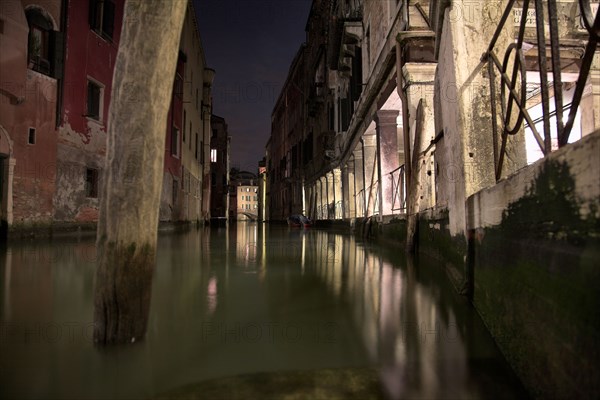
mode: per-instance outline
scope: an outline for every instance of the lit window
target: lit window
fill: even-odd
[[[217,162],[217,150],[215,149],[211,149],[211,162]]]
[[[86,169],[85,186],[86,197],[91,198],[98,198],[98,169],[88,168]]]
[[[110,0],[90,0],[89,5],[89,21],[91,29],[108,39],[112,39],[114,31],[115,7],[114,2]]]

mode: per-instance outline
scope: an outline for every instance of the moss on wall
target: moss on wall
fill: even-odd
[[[600,350],[597,345],[600,341],[600,298],[598,294],[600,248],[598,219],[593,204],[588,208],[593,211],[584,217],[580,213],[583,202],[576,197],[575,182],[567,164],[552,160],[546,160],[540,172],[525,196],[509,205],[499,226],[477,230],[475,243],[474,304],[504,353],[532,394],[537,397],[564,398],[600,398],[600,381],[595,378],[600,367]]]

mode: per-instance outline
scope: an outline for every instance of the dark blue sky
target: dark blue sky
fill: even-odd
[[[310,8],[311,0],[195,0],[200,32],[208,66],[217,71],[213,87],[213,112],[226,119],[232,139],[231,159],[232,165],[255,172],[258,162],[264,155],[264,147],[270,134],[270,122],[272,109],[286,77],[291,61],[305,38],[304,30]]]

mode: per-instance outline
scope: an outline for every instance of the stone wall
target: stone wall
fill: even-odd
[[[594,379],[600,366],[600,352],[597,345],[600,341],[600,299],[598,295],[600,244],[600,130],[577,142],[561,149],[493,186],[469,197],[467,203],[467,227],[472,236],[474,283],[473,302],[502,350],[532,394],[544,398],[598,398],[600,394],[600,381]]]

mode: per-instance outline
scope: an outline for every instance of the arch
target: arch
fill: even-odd
[[[39,18],[43,18],[47,24],[46,26],[40,25],[45,29],[57,31],[59,30],[58,24],[54,18],[44,7],[34,4],[26,6],[24,10],[27,20],[29,24],[34,23],[39,23],[44,24],[44,22]]]
[[[13,152],[13,143],[8,133],[5,128],[1,125],[0,126],[0,155],[5,156],[8,158],[12,158]],[[8,150],[6,151],[3,150]]]

